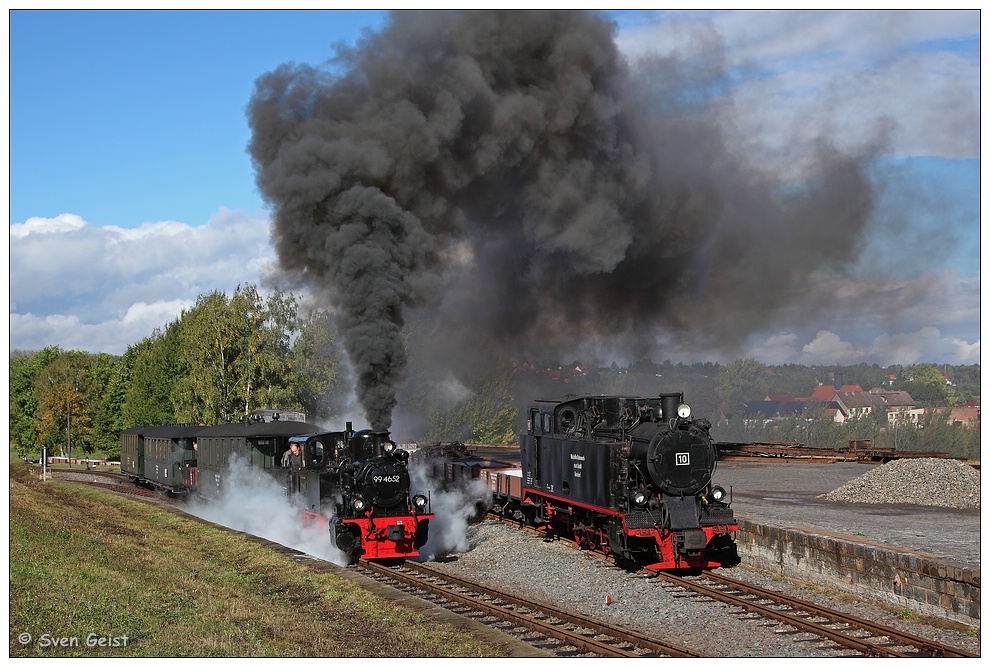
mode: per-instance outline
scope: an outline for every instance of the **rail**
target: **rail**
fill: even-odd
[[[666,643],[626,629],[609,625],[587,617],[518,597],[505,591],[497,590],[441,572],[424,565],[407,561],[402,566],[390,567],[362,561],[359,565],[364,570],[449,600],[476,611],[528,629],[561,642],[556,651],[589,653],[604,657],[646,657],[661,656],[684,657],[705,657],[687,648]]]

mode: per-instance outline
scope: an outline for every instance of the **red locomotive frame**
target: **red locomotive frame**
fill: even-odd
[[[628,528],[623,513],[569,500],[530,489],[523,489],[521,505],[536,506],[541,504],[544,523],[536,528],[545,531],[553,530],[570,536],[583,549],[602,553],[607,556],[612,555],[606,531],[587,525],[576,525],[578,516],[573,508],[579,508],[592,516],[607,517],[620,521],[624,532],[628,537],[643,538],[654,538],[657,548],[657,562],[643,567],[648,570],[674,570],[720,568],[724,563],[710,560],[704,556],[690,557],[678,554],[675,548],[672,531],[655,527],[639,528]],[[711,542],[713,537],[738,531],[738,524],[720,524],[712,526],[702,526],[707,542]]]
[[[420,522],[434,519],[434,514],[409,515],[342,519],[340,522],[348,526],[356,527],[359,531],[361,543],[358,556],[362,560],[401,559],[418,556],[419,552],[415,545],[415,539]],[[303,515],[304,526],[311,526],[315,523],[321,530],[329,530],[328,521],[322,514],[304,510]]]

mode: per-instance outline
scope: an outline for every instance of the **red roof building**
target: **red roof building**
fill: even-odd
[[[831,385],[819,385],[809,399],[828,403],[834,400],[837,393],[859,392],[863,393],[862,387],[858,385],[844,385],[838,389]]]

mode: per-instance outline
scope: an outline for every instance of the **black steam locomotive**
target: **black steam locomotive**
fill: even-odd
[[[459,443],[441,443],[420,449],[413,455],[415,467],[426,472],[429,486],[436,492],[457,491],[465,503],[544,530],[550,535],[569,536],[586,549],[604,552],[622,563],[656,569],[691,571],[739,563],[732,534],[738,530],[725,490],[712,482],[718,456],[707,419],[693,419],[681,393],[667,393],[651,399],[616,396],[593,396],[556,401],[537,401],[527,411],[527,432],[520,434],[519,465],[481,458]]]
[[[518,502],[508,494],[506,509],[547,530],[572,536],[582,546],[614,555],[619,560],[635,562],[653,569],[703,569],[738,562],[731,534],[738,529],[724,489],[711,483],[718,456],[707,419],[691,419],[691,411],[680,393],[667,393],[655,398],[631,398],[616,396],[583,397],[557,402],[541,401],[528,409],[527,432],[520,437],[521,479]]]
[[[293,493],[303,500],[306,521],[328,522],[331,543],[350,558],[387,559],[415,556],[427,540],[430,518],[428,497],[422,494],[410,495],[410,481],[408,469],[409,452],[398,448],[387,432],[353,431],[348,421],[346,431],[292,437],[288,441],[301,443],[305,468],[291,474],[289,480]]]
[[[238,484],[245,484],[243,470],[233,470],[234,461],[256,478],[263,475],[275,480],[301,510],[301,520],[307,524],[315,523],[328,530],[331,543],[351,559],[389,559],[415,557],[428,538],[431,505],[426,497],[409,495],[408,454],[395,446],[387,432],[353,431],[349,421],[344,431],[330,432],[303,421],[281,419],[278,413],[254,415],[240,422],[211,426],[178,425],[134,428],[121,432],[122,472],[140,484],[158,488],[173,494],[195,495],[208,501],[220,498]],[[302,446],[302,454],[294,465],[283,466],[283,456],[295,441]]]

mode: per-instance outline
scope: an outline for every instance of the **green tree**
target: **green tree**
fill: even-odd
[[[90,418],[83,393],[74,388],[68,382],[52,385],[42,396],[36,421],[36,430],[38,443],[49,448],[50,452],[58,451],[60,456],[72,456],[78,454],[80,450],[85,453],[93,452],[91,436],[92,431]]]
[[[879,434],[876,441],[879,447],[888,448],[892,448],[896,450],[913,451],[917,451],[918,430],[912,422],[902,419],[886,424]]]
[[[343,362],[343,352],[331,315],[319,310],[300,323],[300,332],[293,344],[291,358],[292,377],[291,382],[303,410],[315,420],[331,421],[338,416],[346,387],[346,374]]]
[[[904,368],[894,385],[895,389],[907,391],[917,402],[933,405],[947,399],[947,386],[944,378],[935,365],[931,364],[916,364]]]
[[[829,448],[837,448],[847,444],[846,432],[842,424],[837,423],[828,408],[828,404],[818,401],[807,401],[804,413],[805,424],[801,431],[804,436],[802,439],[808,447]]]
[[[291,339],[298,329],[297,308],[295,297],[277,290],[264,301],[254,286],[247,285],[243,289],[239,286],[230,301],[231,317],[237,320],[242,319],[247,323],[240,353],[233,357],[234,372],[239,381],[239,398],[242,402],[242,414],[246,415],[259,408],[280,408],[287,409],[299,407],[298,396],[292,385],[291,371]]]
[[[52,363],[62,352],[56,345],[34,353],[22,352],[11,352],[10,357],[9,385],[10,423],[10,439],[20,457],[41,454],[41,445],[36,440],[36,421],[41,392],[41,388],[36,380],[43,370]]]
[[[226,294],[218,290],[200,297],[193,309],[183,312],[179,331],[181,363],[188,373],[173,389],[171,395],[177,407],[178,418],[182,421],[201,422],[211,424],[239,415],[241,402],[237,394],[238,379],[235,373],[235,360],[248,337],[248,321],[232,317]]]
[[[869,440],[877,444],[881,433],[887,422],[886,408],[878,408],[864,414],[856,413],[844,424],[846,440]]]
[[[513,424],[517,414],[512,393],[512,367],[507,364],[496,364],[483,384],[462,401],[450,408],[434,407],[430,414],[430,429],[428,439],[437,441],[450,440],[461,440],[476,444],[499,445],[511,445],[517,442]]]
[[[70,446],[78,452],[93,453],[95,444],[92,437],[92,419],[98,391],[93,389],[90,374],[92,355],[79,351],[59,351],[58,355],[34,376],[35,391],[38,397],[38,410],[36,414],[35,426],[39,444],[51,446],[59,444],[59,433],[66,437],[61,440],[63,455],[69,455],[67,450]]]
[[[301,408],[291,377],[291,336],[298,330],[295,297],[276,291],[266,302],[253,286],[239,286],[230,299],[224,293],[216,291],[200,297],[192,310],[183,313],[180,323],[180,366],[183,370],[182,381],[173,387],[172,397],[179,420],[213,423],[242,416],[264,407],[290,409]]]
[[[173,321],[167,325],[164,331],[156,329],[151,336],[128,348],[123,357],[121,371],[121,381],[126,383],[121,410],[121,424],[125,428],[141,425],[173,423],[180,420],[174,400],[174,387],[180,383],[184,373],[180,356],[182,343],[180,321]]]
[[[105,453],[107,457],[118,455],[120,446],[119,434],[125,427],[122,420],[125,386],[122,381],[123,362],[120,357],[101,353],[94,356],[90,372],[92,380],[89,391],[93,408],[93,439],[95,448]]]
[[[464,420],[471,425],[470,440],[479,444],[498,445],[513,445],[517,440],[513,427],[517,412],[514,406],[514,398],[512,394],[512,368],[507,364],[499,364],[482,390],[469,399]]]
[[[743,412],[744,404],[752,400],[760,400],[769,393],[771,389],[768,377],[768,367],[760,362],[753,359],[736,359],[724,365],[719,369],[718,378],[719,394],[726,405],[731,418],[739,415]]]

